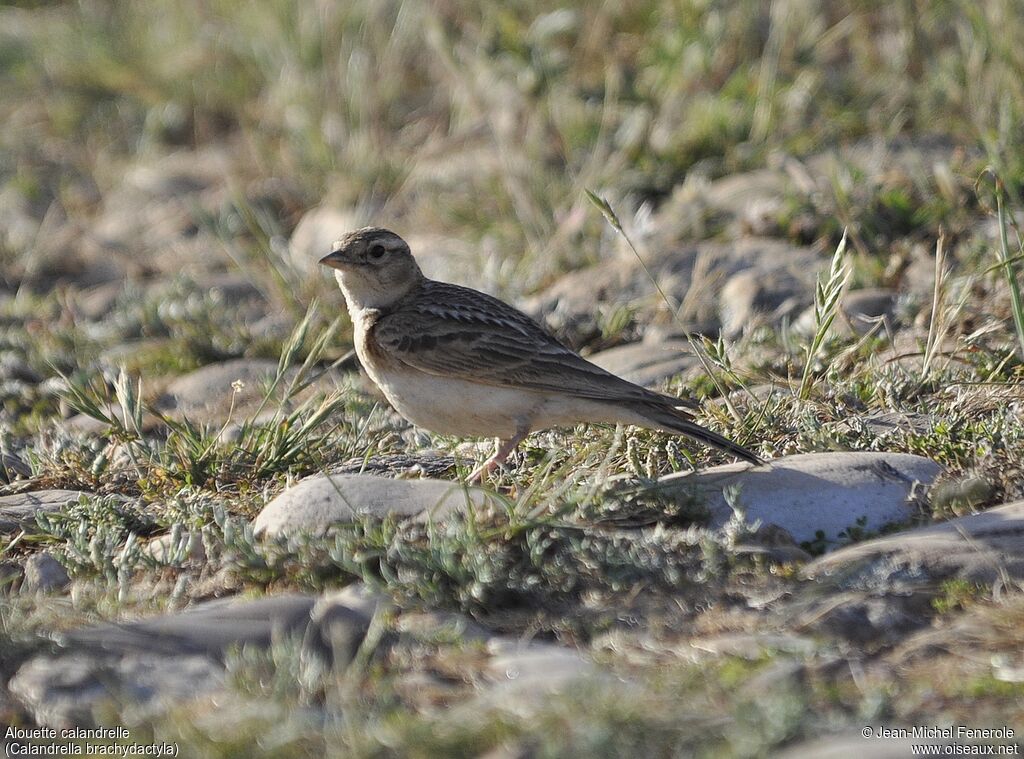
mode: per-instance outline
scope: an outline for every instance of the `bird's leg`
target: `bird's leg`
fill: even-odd
[[[490,458],[471,473],[467,481],[471,484],[479,484],[482,480],[484,475],[490,472],[504,461],[509,455],[529,434],[529,425],[525,423],[518,423],[513,436],[504,440],[498,439],[495,452]]]

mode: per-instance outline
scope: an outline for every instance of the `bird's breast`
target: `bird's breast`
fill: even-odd
[[[374,337],[374,327],[380,315],[376,310],[354,310],[349,311],[353,324],[353,337],[355,350],[362,366],[373,381],[383,390],[383,377],[389,370],[393,370],[397,363],[394,359],[389,358],[388,354]]]

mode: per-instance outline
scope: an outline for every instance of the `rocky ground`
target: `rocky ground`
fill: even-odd
[[[531,143],[536,91],[511,97],[499,70],[485,70],[472,98],[504,97],[520,128],[470,102],[464,124],[442,139],[392,130],[392,149],[418,151],[400,181],[354,160],[340,168],[279,124],[222,123],[206,104],[175,120],[176,85],[146,69],[112,66],[94,49],[81,76],[113,97],[147,103],[139,123],[115,111],[38,47],[91,10],[4,9],[4,35],[45,62],[59,95],[33,99],[29,88],[5,102],[7,160],[0,165],[0,722],[19,729],[124,726],[129,734],[78,743],[174,744],[183,756],[443,756],[908,755],[915,740],[881,732],[909,726],[1012,728],[1016,733],[932,736],[933,743],[1014,747],[1024,728],[1024,473],[1023,319],[1019,293],[1018,183],[955,123],[816,138],[799,131],[761,150],[728,142],[674,174],[630,141],[631,110],[606,117],[618,125],[605,176],[593,165],[565,198],[546,197],[508,151]],[[596,363],[643,385],[703,399],[700,422],[759,452],[771,465],[757,470],[678,438],[631,428],[585,427],[534,434],[509,466],[476,488],[461,484],[490,446],[426,433],[397,417],[358,371],[340,293],[315,263],[339,234],[372,220],[403,233],[429,275],[479,287],[515,302]],[[529,25],[534,67],[557,84],[561,40],[602,20],[550,13]],[[386,65],[407,66],[416,46],[399,16]],[[643,127],[645,145],[664,143],[669,101]],[[104,21],[139,35],[144,11]],[[9,83],[34,82],[19,59],[2,69]],[[453,41],[450,76],[471,54]],[[453,34],[439,9],[432,35]],[[588,203],[583,181],[611,204]],[[212,87],[197,68],[196,92]]]

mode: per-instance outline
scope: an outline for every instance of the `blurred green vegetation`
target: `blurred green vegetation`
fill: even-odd
[[[292,3],[237,0],[129,3],[93,1],[3,9],[0,27],[0,108],[6,128],[0,136],[0,182],[15,178],[42,201],[61,195],[70,171],[92,175],[113,158],[168,146],[241,141],[256,175],[288,179],[306,206],[323,198],[405,218],[409,227],[441,229],[472,241],[489,234],[523,254],[561,252],[541,273],[549,275],[582,253],[565,244],[599,221],[575,222],[583,185],[638,203],[662,198],[696,166],[710,177],[763,164],[773,150],[802,155],[857,137],[940,134],[965,147],[979,147],[1016,196],[1024,177],[1024,8],[1015,0],[902,0],[898,2],[795,0],[641,0],[624,4],[373,1]],[[905,197],[886,200],[896,224],[910,223]]]

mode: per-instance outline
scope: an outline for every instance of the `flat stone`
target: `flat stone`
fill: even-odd
[[[433,450],[419,450],[412,453],[400,453],[376,456],[352,458],[329,470],[329,474],[365,474],[393,476],[408,473],[435,478],[455,469],[456,460],[453,456]]]
[[[865,288],[845,292],[840,302],[840,310],[843,317],[853,331],[857,334],[864,334],[875,327],[875,323],[880,320],[891,322],[893,317],[896,304],[897,292],[890,288]],[[880,334],[885,334],[884,329]]]
[[[688,180],[677,187],[652,219],[652,223],[663,234],[680,239],[706,236],[715,228],[724,226],[732,232],[775,235],[779,232],[777,219],[782,215],[784,199],[793,192],[792,182],[784,171],[767,168],[733,174],[711,181],[704,179]]]
[[[262,359],[248,359],[242,358],[207,365],[171,381],[155,404],[156,409],[169,416],[183,416],[194,422],[221,425],[229,419],[236,424],[252,420],[256,425],[273,423],[275,411],[289,411],[317,393],[329,393],[338,387],[340,374],[332,371],[324,372],[314,379],[310,385],[287,400],[281,397],[295,376],[297,367],[287,368],[271,399],[264,404],[265,395],[277,372],[279,362]],[[240,435],[241,428],[236,426],[229,434]]]
[[[123,280],[115,280],[72,292],[76,306],[80,314],[90,321],[97,321],[107,316],[114,308],[119,297],[125,289]]]
[[[874,412],[866,415],[849,417],[833,424],[836,429],[842,431],[856,430],[859,426],[874,436],[882,437],[899,431],[912,433],[923,434],[932,429],[938,419],[935,415],[913,412]]]
[[[180,537],[169,533],[150,539],[142,548],[143,553],[160,563],[172,563],[177,560],[202,562],[207,558],[201,530],[185,531]]]
[[[304,632],[309,624],[316,597],[298,594],[285,594],[253,600],[220,599],[199,604],[186,610],[123,624],[104,624],[71,631],[64,634],[61,642],[68,647],[122,654],[126,652],[143,652],[161,656],[187,656],[199,654],[219,659],[229,647],[246,645],[269,646],[274,635],[291,632]]]
[[[219,250],[215,236],[202,229],[198,218],[202,213],[217,214],[228,200],[227,183],[232,172],[230,155],[221,148],[204,148],[195,151],[181,150],[156,158],[148,157],[118,173],[117,181],[103,197],[102,209],[86,238],[85,248],[98,261],[115,261],[139,275],[146,269],[175,274],[187,269],[206,270],[225,259],[213,254]]]
[[[758,169],[753,171],[733,174],[717,179],[710,183],[705,199],[711,206],[728,211],[737,216],[743,216],[754,205],[782,197],[789,191],[792,183],[784,172],[771,169]]]
[[[738,504],[745,510],[748,521],[775,525],[786,530],[798,541],[813,541],[820,530],[827,541],[836,541],[847,528],[854,527],[872,531],[907,519],[915,513],[908,502],[914,483],[930,484],[942,470],[938,464],[922,457],[902,453],[839,452],[801,454],[774,460],[761,468],[742,463],[719,466],[699,472],[674,473],[660,479],[653,489],[659,496],[699,498],[710,511],[712,526],[719,527],[728,522],[733,513],[722,491],[728,487],[739,487]]]
[[[19,478],[29,478],[32,474],[32,468],[22,459],[16,455],[8,453],[0,453],[0,480],[9,483]]]
[[[25,564],[22,592],[50,592],[62,590],[67,587],[70,581],[69,575],[63,565],[48,553],[43,552],[31,555]]]
[[[893,333],[897,294],[895,290],[887,288],[865,288],[846,292],[841,296],[837,318],[831,328],[842,335],[863,335],[874,329],[882,337]],[[813,305],[809,305],[794,322],[794,328],[800,333],[809,335],[816,330]],[[882,327],[876,327],[877,322],[882,322]]]
[[[223,687],[224,673],[221,666],[206,656],[167,656],[142,651],[115,658],[84,653],[36,657],[23,664],[7,686],[40,725],[56,728],[94,725],[113,710],[126,723],[154,715],[178,702],[189,700]]]
[[[571,342],[577,344],[597,331],[596,316],[602,304],[629,304],[636,308],[638,322],[647,324],[666,309],[657,287],[674,303],[689,303],[685,320],[710,325],[724,299],[721,295],[724,284],[736,273],[747,271],[744,278],[750,282],[750,304],[765,311],[761,316],[777,319],[812,301],[817,272],[825,265],[824,260],[814,248],[796,246],[771,238],[745,238],[727,242],[707,239],[693,244],[671,239],[653,240],[644,260],[658,287],[633,255],[610,259],[565,275],[545,290],[525,303],[524,308]],[[736,328],[740,317],[734,310],[724,313]],[[746,301],[735,305],[745,307]],[[694,281],[695,272],[701,275]]]
[[[544,707],[545,698],[554,697],[568,692],[584,682],[594,682],[602,678],[601,670],[574,649],[546,643],[524,643],[508,638],[493,638],[486,644],[492,655],[484,670],[491,686],[481,700],[481,705],[526,716],[533,714]]]
[[[906,589],[946,579],[959,578],[987,585],[1001,578],[1024,579],[1024,501],[1018,501],[936,525],[901,532],[850,546],[816,560],[804,568],[802,574],[807,578],[829,581],[840,587],[855,587],[876,590]]]
[[[52,514],[59,514],[67,504],[77,502],[82,495],[88,496],[93,494],[72,490],[44,490],[28,492],[0,497],[0,534],[9,534],[24,530],[29,534],[37,532],[36,515],[41,513]]]
[[[539,685],[546,689],[553,688],[563,683],[594,672],[594,665],[579,654],[576,650],[552,644],[538,643],[523,644],[518,641],[503,637],[491,639],[488,647],[492,655],[487,667],[487,674],[496,683],[513,683],[518,686]]]
[[[391,609],[393,605],[391,599],[383,594],[372,590],[364,582],[355,582],[341,589],[327,593],[318,600],[317,607],[321,609],[324,604],[339,604],[358,612],[370,619],[380,611]]]
[[[769,266],[762,265],[735,273],[722,286],[719,301],[720,320],[723,332],[729,337],[737,337],[746,329],[763,324],[777,323],[785,317],[794,315],[813,300],[813,291],[806,277],[801,278],[781,265]]]
[[[906,135],[893,138],[869,137],[822,152],[805,160],[805,169],[816,177],[821,187],[839,172],[847,172],[851,166],[861,174],[858,178],[860,184],[867,186],[901,181],[905,178],[930,176],[937,164],[947,164],[958,150],[962,153],[961,161],[966,162],[972,159],[971,151],[965,151],[946,135]]]
[[[474,488],[465,489],[459,483],[432,479],[412,480],[398,480],[366,474],[354,475],[313,476],[305,479],[283,492],[266,505],[253,523],[257,537],[278,537],[305,534],[324,535],[333,525],[351,522],[357,518],[367,516],[381,518],[389,516],[410,517],[422,515],[434,518],[465,510],[468,502],[478,507],[485,503],[484,491]]]
[[[340,594],[330,594],[318,599],[311,613],[311,620],[303,640],[303,651],[336,668],[347,666],[354,658],[367,633],[373,615],[364,609],[354,608],[346,602],[348,597],[344,592]]]
[[[687,371],[698,364],[688,343],[681,340],[668,340],[661,342],[645,342],[628,344],[609,349],[587,356],[588,360],[618,376],[645,387],[653,387],[672,377]]]
[[[790,633],[730,633],[710,637],[694,638],[689,641],[689,646],[697,651],[720,656],[734,656],[752,660],[759,660],[767,653],[779,652],[803,655],[810,655],[819,649],[818,644],[811,638]]]
[[[396,626],[399,631],[419,639],[450,641],[474,641],[487,642],[496,636],[466,615],[458,613],[432,610],[419,612],[408,612],[401,615],[398,620]]]
[[[159,410],[184,416],[195,421],[212,421],[225,418],[234,398],[234,407],[241,417],[246,408],[262,400],[267,385],[275,376],[278,364],[274,361],[263,359],[236,359],[205,366],[172,381],[156,405]],[[243,383],[241,389],[235,393],[235,382]]]
[[[838,592],[830,588],[827,593],[807,592],[783,608],[786,622],[799,631],[847,641],[860,649],[876,650],[880,647],[894,645],[930,624],[933,613],[930,596],[923,593],[913,594],[864,592],[860,591]]]

